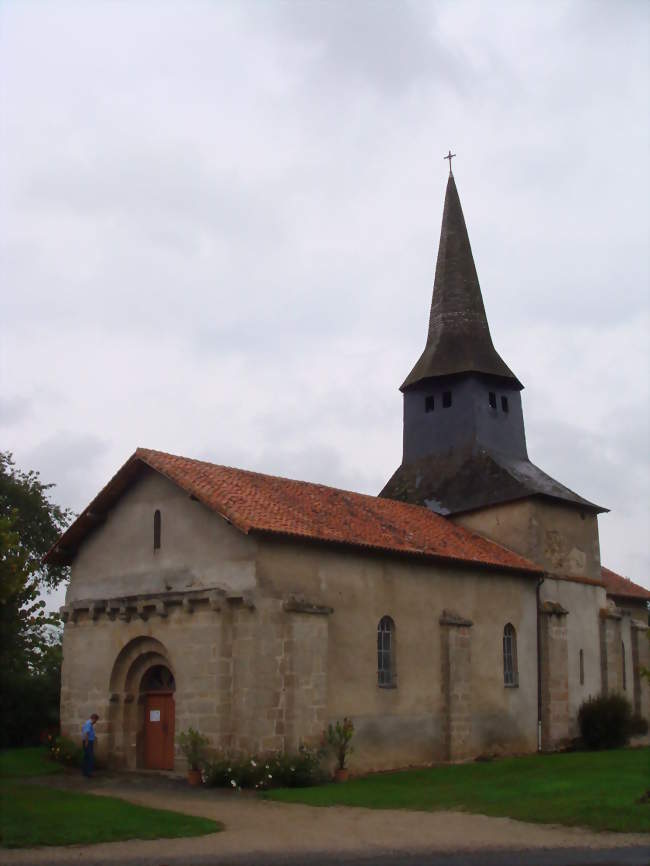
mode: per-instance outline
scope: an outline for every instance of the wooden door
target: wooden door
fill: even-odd
[[[146,768],[151,769],[172,770],[174,761],[174,701],[173,694],[150,694],[146,695],[144,738],[144,764]]]

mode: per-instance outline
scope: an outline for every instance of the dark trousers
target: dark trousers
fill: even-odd
[[[82,770],[84,776],[89,777],[92,775],[94,768],[94,741],[89,741],[85,744],[83,744],[83,759]]]

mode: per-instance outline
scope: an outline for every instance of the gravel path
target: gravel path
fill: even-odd
[[[206,789],[193,790],[177,779],[125,774],[118,776],[109,776],[88,782],[78,777],[40,779],[39,784],[120,797],[134,803],[216,819],[226,824],[224,832],[202,837],[146,841],[139,840],[83,846],[56,847],[0,851],[0,864],[89,864],[164,864],[208,860],[226,863],[235,861],[242,855],[271,856],[277,854],[304,855],[306,863],[313,852],[337,852],[344,857],[355,852],[377,855],[392,851],[413,852],[421,851],[442,852],[569,848],[611,849],[629,846],[648,846],[650,841],[645,834],[599,833],[584,829],[525,823],[506,818],[497,818],[458,812],[420,812],[337,807],[320,808],[262,800],[251,794]]]

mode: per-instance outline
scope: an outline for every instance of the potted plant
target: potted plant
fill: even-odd
[[[326,741],[335,750],[337,761],[337,767],[334,778],[338,782],[345,782],[348,778],[349,772],[346,766],[346,762],[353,749],[351,742],[354,732],[354,726],[352,720],[345,716],[342,722],[337,720],[334,725],[330,723],[326,732]]]
[[[198,786],[201,782],[201,770],[205,755],[206,748],[209,742],[207,737],[190,727],[188,731],[180,733],[177,739],[181,751],[188,763],[188,772],[187,776],[188,782],[191,786]]]

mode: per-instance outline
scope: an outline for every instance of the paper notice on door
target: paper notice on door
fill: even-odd
[[[150,722],[160,722],[160,710],[150,710],[149,718]]]

